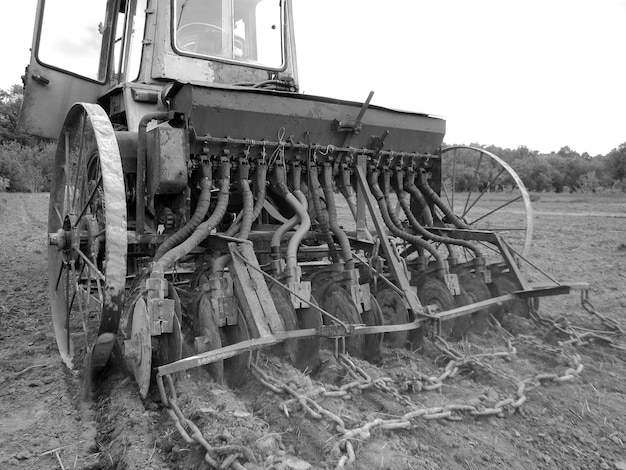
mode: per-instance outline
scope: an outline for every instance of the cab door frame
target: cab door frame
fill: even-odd
[[[110,85],[109,81],[111,66],[111,60],[114,43],[115,24],[121,0],[106,0],[106,9],[100,31],[102,35],[99,63],[98,78],[94,79],[85,77],[71,71],[45,63],[39,59],[39,55],[46,0],[38,0],[36,19],[32,45],[30,62],[23,77],[24,92],[18,127],[23,132],[44,138],[58,138],[66,113],[75,102],[96,103],[98,99]],[[68,12],[68,21],[74,20]]]

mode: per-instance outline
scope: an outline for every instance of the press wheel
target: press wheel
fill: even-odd
[[[492,275],[492,282],[489,286],[494,296],[499,296],[520,290],[521,286],[512,273],[504,272],[494,272]],[[512,312],[515,315],[527,318],[530,317],[530,307],[526,300],[520,299],[514,299],[513,301],[509,302],[502,307],[494,314],[499,321],[502,320],[504,311]]]
[[[192,318],[194,332],[197,336],[195,342],[197,354],[217,349],[251,339],[244,315],[237,306],[237,324],[220,326],[216,321],[211,300],[211,292],[199,286],[196,291],[199,298],[193,301],[197,309]],[[207,369],[218,383],[224,383],[233,388],[241,387],[246,379],[252,353],[245,351],[240,354],[221,361],[216,361],[207,365]]]
[[[154,380],[156,367],[180,360],[182,356],[182,335],[180,322],[182,311],[180,301],[173,286],[168,283],[168,298],[175,300],[172,333],[168,333],[152,336],[150,328],[151,322],[147,304],[147,291],[144,284],[145,277],[144,273],[137,276],[133,282],[120,321],[119,336],[122,340],[122,352],[128,369],[133,376],[138,386],[140,394],[145,400]]]
[[[299,340],[298,352],[295,364],[298,369],[302,371],[315,371],[319,366],[321,361],[319,353],[321,346],[321,339],[318,335],[313,337]],[[315,308],[310,306],[305,308],[297,309],[296,313],[298,320],[298,326],[302,329],[317,328],[323,325],[323,321],[321,313]],[[319,305],[315,297],[311,295],[310,303],[316,306]]]
[[[404,324],[409,322],[409,313],[401,297],[396,292],[389,288],[385,288],[378,291],[376,298],[380,307],[384,325]],[[407,344],[409,335],[408,331],[399,331],[401,332],[384,333],[384,340],[390,347],[397,348],[403,348]]]
[[[72,106],[66,118],[58,143],[52,172],[48,221],[49,242],[48,259],[48,280],[53,328],[58,349],[64,363],[71,369],[81,360],[90,365],[91,373],[97,373],[106,365],[114,345],[124,301],[127,245],[125,188],[120,155],[113,128],[104,110],[99,105],[83,103]]]
[[[455,301],[453,296],[443,281],[433,277],[427,277],[417,286],[418,292],[418,297],[422,305],[432,305],[437,307],[438,311],[446,311],[455,308]],[[456,340],[460,339],[465,332],[462,328],[457,328],[454,319],[441,323],[441,330],[442,335],[451,339]]]
[[[286,331],[291,331],[299,329],[317,328],[322,325],[322,321],[320,312],[311,307],[296,310],[291,301],[290,295],[285,289],[273,283],[269,288],[272,299],[279,314],[282,320]],[[284,349],[288,356],[292,364],[302,371],[315,369],[319,363],[320,337],[313,337],[311,338],[296,340],[288,340],[284,342]],[[314,299],[311,301],[316,304]]]
[[[364,340],[362,356],[365,360],[372,362],[380,361],[382,355],[383,333],[376,333],[374,334],[369,334],[364,336]],[[364,311],[361,315],[362,321],[368,326],[381,326],[384,324],[384,320],[381,308],[376,299],[371,293],[370,296],[370,301],[371,309]]]
[[[331,281],[324,284],[325,288],[321,290],[321,294],[316,294],[316,298],[320,298],[320,307],[341,321],[348,324],[363,324],[362,320],[354,303],[347,291],[335,283]],[[357,357],[362,357],[364,345],[364,340],[363,335],[346,336],[346,351],[351,355]],[[324,323],[332,323],[331,318],[324,318]]]
[[[468,298],[469,303],[476,303],[491,298],[491,294],[487,284],[483,281],[482,277],[475,273],[469,272],[465,272],[458,275],[459,284],[466,294]],[[471,315],[471,330],[478,333],[482,333],[488,328],[489,324],[488,320],[489,316],[495,309],[491,307],[486,308],[475,312]]]

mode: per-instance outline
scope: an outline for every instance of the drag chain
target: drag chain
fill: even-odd
[[[543,325],[547,325],[556,330],[568,336],[569,340],[557,342],[559,346],[571,345],[574,346],[583,346],[595,341],[603,343],[614,349],[621,351],[626,352],[626,346],[617,343],[614,338],[617,337],[624,337],[625,332],[618,322],[612,319],[608,318],[597,312],[589,300],[587,291],[581,292],[581,304],[585,311],[594,316],[600,319],[606,330],[597,330],[578,326],[573,324],[563,315],[555,320],[543,317],[532,308],[530,312],[532,318],[537,322]]]
[[[213,448],[204,437],[200,429],[192,421],[185,417],[177,403],[177,396],[174,381],[170,373],[163,376],[157,375],[157,383],[161,400],[167,412],[172,419],[180,435],[186,443],[193,445],[200,445],[205,451],[204,461],[215,469],[226,469],[231,468],[235,470],[245,470],[245,468],[237,459],[244,456],[240,453],[231,453],[222,459],[221,463],[211,456],[220,453],[220,448]],[[163,378],[167,384],[170,394],[167,394]]]
[[[474,417],[496,416],[501,418],[505,417],[505,412],[513,413],[527,401],[526,393],[542,385],[567,382],[575,379],[584,370],[579,355],[575,354],[570,357],[570,366],[562,374],[554,373],[543,373],[522,379],[518,379],[486,363],[484,359],[502,358],[510,361],[517,353],[511,341],[507,341],[507,350],[473,355],[460,353],[454,349],[442,338],[436,337],[433,344],[449,359],[440,377],[419,376],[419,380],[412,384],[414,391],[436,390],[442,387],[444,380],[452,378],[465,368],[480,368],[492,374],[500,376],[513,383],[516,387],[515,395],[500,401],[491,408],[486,408],[467,403],[456,403],[443,406],[427,408],[419,406],[412,401],[409,396],[401,394],[391,378],[385,377],[373,378],[359,366],[346,354],[339,354],[336,359],[353,380],[341,386],[318,386],[304,392],[300,392],[277,379],[256,365],[251,366],[253,375],[258,381],[276,394],[286,394],[291,397],[278,405],[287,417],[298,404],[308,416],[317,420],[326,419],[334,424],[339,437],[333,448],[342,455],[335,469],[341,469],[355,461],[355,455],[353,442],[368,439],[374,429],[379,428],[383,430],[409,429],[414,426],[413,421],[418,419],[431,420],[443,419],[458,421],[464,413]],[[348,399],[352,391],[361,390],[374,389],[391,396],[410,411],[400,417],[388,419],[377,418],[360,426],[349,429],[342,418],[323,407],[314,399],[315,397]]]
[[[410,385],[413,392],[440,390],[446,379],[451,379],[463,370],[478,368],[512,383],[516,388],[515,396],[498,401],[491,409],[468,403],[457,403],[428,408],[417,406],[409,396],[401,394],[390,377],[373,378],[348,355],[337,350],[335,355],[338,362],[352,380],[341,386],[327,385],[300,392],[272,376],[256,364],[250,366],[252,374],[260,383],[276,394],[285,394],[291,397],[278,405],[287,418],[298,405],[311,419],[326,420],[334,424],[339,437],[333,448],[341,456],[335,468],[341,470],[355,461],[354,441],[368,439],[376,428],[384,430],[409,429],[414,426],[413,421],[418,419],[431,420],[443,419],[457,421],[465,414],[475,417],[493,416],[502,418],[517,411],[527,400],[527,392],[543,385],[564,383],[575,379],[582,371],[584,367],[578,354],[565,355],[564,348],[568,346],[581,346],[595,340],[601,341],[618,350],[626,351],[626,347],[617,344],[610,336],[623,336],[624,332],[618,323],[599,314],[583,293],[582,304],[586,311],[601,319],[607,331],[592,330],[574,325],[563,317],[553,320],[541,316],[531,308],[531,317],[539,324],[546,325],[569,336],[569,340],[557,342],[558,347],[549,346],[528,335],[513,335],[501,326],[495,318],[491,317],[493,327],[506,338],[507,350],[475,354],[464,353],[455,349],[439,335],[431,338],[433,344],[448,360],[440,376],[428,376],[420,373]],[[353,392],[360,391],[373,389],[393,397],[396,401],[411,410],[400,417],[388,419],[378,418],[354,428],[348,428],[344,419],[319,404],[314,397],[350,399]],[[204,459],[212,468],[246,470],[238,459],[247,457],[241,452],[232,452],[219,462],[213,455],[224,455],[226,450],[212,447],[195,424],[185,417],[178,405],[174,381],[171,375],[167,374],[163,376],[157,375],[157,383],[162,402],[184,441],[190,444],[199,444],[205,451]],[[549,353],[562,355],[568,359],[570,366],[562,373],[543,373],[520,379],[484,361],[497,358],[510,361],[518,354],[513,343],[525,343]]]

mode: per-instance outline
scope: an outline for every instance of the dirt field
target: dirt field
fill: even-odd
[[[461,353],[458,373],[434,387],[448,360],[429,342],[421,352],[385,348],[381,363],[375,365],[354,359],[355,367],[348,368],[324,351],[322,368],[313,378],[302,374],[274,355],[262,354],[255,362],[283,388],[287,385],[301,393],[322,388],[327,391],[355,381],[350,372],[364,371],[358,387],[346,387],[350,393],[344,398],[310,394],[323,413],[317,419],[294,400],[281,407],[291,396],[275,393],[251,375],[238,393],[212,383],[204,371],[196,370],[179,380],[179,403],[186,416],[199,426],[209,443],[222,454],[235,455],[247,469],[282,469],[333,468],[349,459],[351,450],[340,442],[337,423],[356,430],[351,441],[356,460],[346,468],[373,469],[529,469],[626,469],[626,352],[601,342],[576,347],[557,344],[570,338],[532,320],[507,316],[503,324],[513,337],[495,329],[450,346]],[[143,404],[132,380],[114,371],[93,400],[85,399],[77,373],[65,369],[60,361],[48,317],[46,269],[47,195],[0,194],[0,469],[185,469],[206,468],[201,450],[181,439],[171,418],[153,395]],[[535,198],[536,230],[531,257],[538,266],[557,279],[590,282],[590,300],[597,311],[626,329],[626,198],[622,196],[541,194]],[[577,294],[541,300],[540,314],[553,319],[565,315],[574,324],[605,331],[601,321],[582,310]],[[500,405],[502,413],[478,418],[462,408],[487,411]],[[383,379],[384,387],[367,386],[367,377]],[[517,408],[512,407],[523,396],[527,400]],[[529,379],[520,392],[520,380]],[[626,339],[616,339],[624,348]]]

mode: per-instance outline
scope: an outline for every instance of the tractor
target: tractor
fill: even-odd
[[[431,115],[389,109],[372,104],[372,93],[362,103],[302,94],[299,86],[291,0],[39,0],[31,61],[26,70],[20,129],[35,135],[57,139],[48,216],[48,284],[53,328],[60,356],[67,366],[95,376],[119,359],[132,374],[144,399],[156,387],[165,399],[177,373],[196,367],[206,368],[218,382],[240,386],[257,349],[278,350],[299,369],[315,373],[321,348],[327,347],[376,362],[383,346],[418,349],[426,336],[441,335],[455,339],[489,328],[489,319],[507,314],[531,315],[538,297],[566,293],[577,286],[557,283],[530,285],[525,276],[534,225],[529,196],[522,182],[507,163],[487,150],[471,147],[444,147],[445,120]]]

